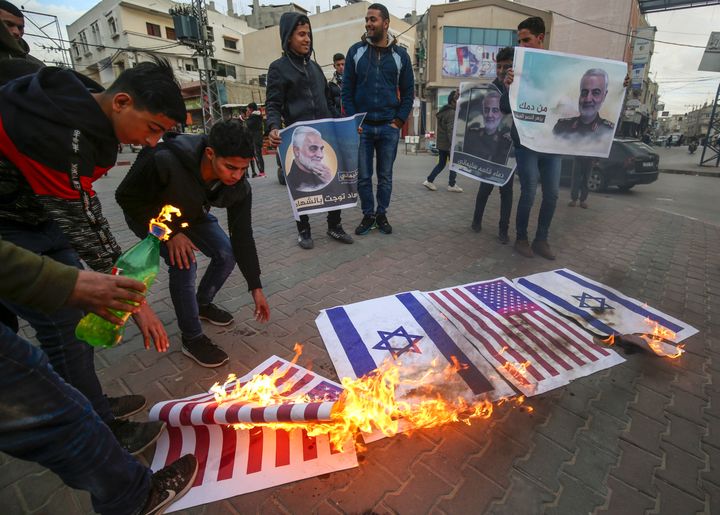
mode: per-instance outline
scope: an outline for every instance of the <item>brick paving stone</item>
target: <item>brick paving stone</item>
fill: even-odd
[[[521,443],[498,433],[494,435],[488,446],[481,452],[471,457],[468,463],[481,473],[495,482],[505,487],[509,484],[509,473],[515,460],[527,454],[528,445],[525,443]]]
[[[662,452],[660,449],[660,441],[661,435],[665,434],[668,430],[669,422],[666,418],[663,424],[639,412],[629,409],[629,415],[631,419],[628,429],[620,435],[620,438],[657,456],[662,456]]]
[[[591,513],[598,507],[602,505],[604,497],[600,495],[572,476],[565,474],[561,474],[559,480],[562,486],[562,494],[552,506],[548,506],[543,512],[549,515],[573,515],[583,513]]]
[[[533,439],[529,454],[525,457],[515,462],[514,469],[518,470],[528,476],[551,492],[558,492],[560,485],[557,475],[557,471],[563,468],[563,464],[573,458],[573,454],[556,443],[543,435],[537,434]]]
[[[662,440],[668,442],[700,459],[704,459],[704,454],[700,448],[700,441],[707,431],[705,427],[694,423],[686,419],[670,413],[666,415],[670,422],[668,434],[662,435]]]
[[[10,484],[0,489],[0,504],[7,513],[18,514],[26,512],[27,508],[21,503],[21,494],[19,489],[16,485]]]
[[[619,463],[610,472],[613,477],[622,482],[640,491],[649,496],[656,496],[656,491],[652,483],[652,479],[656,468],[662,465],[662,458],[650,454],[645,450],[640,448],[628,442],[621,440],[618,443],[621,455]]]
[[[577,439],[581,438],[587,440],[596,446],[612,454],[616,454],[617,440],[621,433],[625,431],[627,427],[627,423],[619,420],[608,414],[603,411],[597,410],[593,410],[588,423],[588,427],[579,433]]]
[[[26,510],[31,512],[36,511],[47,504],[50,498],[60,490],[67,493],[67,489],[63,487],[63,484],[59,477],[50,471],[43,469],[38,473],[25,476],[16,483],[21,493],[22,503]]]
[[[656,477],[665,481],[674,487],[681,489],[690,495],[694,496],[699,499],[703,499],[704,495],[699,485],[700,481],[700,472],[706,468],[705,459],[699,459],[677,447],[668,443],[662,443],[661,447],[665,454],[664,462],[662,467],[656,470]]]
[[[703,413],[708,404],[708,397],[700,397],[677,388],[673,393],[672,404],[667,407],[667,411],[672,414],[690,421],[698,425],[704,425]]]
[[[671,399],[661,394],[650,388],[638,384],[637,389],[637,395],[635,401],[632,405],[633,409],[661,423],[665,420],[664,414],[666,405],[670,403]]]
[[[581,434],[577,440],[578,448],[573,460],[567,463],[562,466],[562,471],[567,474],[578,480],[588,487],[593,489],[605,495],[606,491],[605,479],[611,467],[616,466],[618,459],[618,455],[597,446],[595,442],[591,440],[585,435]]]
[[[684,491],[662,480],[657,480],[656,485],[659,492],[658,507],[657,511],[650,512],[660,515],[694,515],[700,513],[707,513],[705,500],[701,500],[693,496],[689,495]]]
[[[701,473],[702,479],[709,481],[720,487],[720,448],[710,445],[703,445],[703,450],[707,456],[706,467]]]
[[[655,506],[656,502],[655,498],[649,497],[643,493],[631,487],[623,481],[618,480],[611,476],[607,481],[608,488],[610,492],[609,499],[607,505],[597,510],[596,514],[621,515],[635,515],[648,512]]]
[[[392,509],[398,513],[416,513],[425,511],[436,502],[439,497],[448,495],[455,487],[422,463],[417,463],[412,468],[412,475],[400,491],[386,495],[383,502]]]
[[[544,504],[552,502],[555,498],[553,494],[535,483],[525,476],[517,474],[513,474],[504,498],[491,504],[486,513],[493,515],[521,514],[526,515],[539,515],[545,512]]]
[[[565,409],[557,407],[545,423],[537,428],[537,432],[543,435],[568,451],[572,452],[575,448],[575,441],[576,435],[581,428],[585,427],[588,422],[587,418],[580,417]]]
[[[502,498],[504,492],[504,488],[490,480],[472,467],[465,467],[461,469],[462,481],[458,482],[455,491],[450,495],[440,501],[437,507],[444,512],[450,514],[473,513],[483,513],[491,503]]]

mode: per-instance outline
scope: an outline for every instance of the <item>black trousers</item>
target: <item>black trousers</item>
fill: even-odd
[[[337,210],[329,211],[327,215],[327,220],[328,228],[333,228],[341,223],[341,210]],[[300,221],[296,221],[297,227],[299,232],[305,229],[310,229],[309,216],[307,215],[300,215]]]
[[[509,222],[512,209],[514,176],[512,176],[507,183],[499,188],[501,200],[500,205],[500,213],[499,230],[502,232],[507,232],[509,228]],[[486,205],[489,197],[495,186],[487,183],[481,183],[477,195],[475,209],[473,217],[473,225],[477,226],[481,225]]]
[[[579,199],[583,203],[587,198],[589,193],[588,184],[588,180],[592,167],[593,159],[585,157],[577,157],[575,160],[575,164],[573,170],[571,189],[571,198],[574,202]]]

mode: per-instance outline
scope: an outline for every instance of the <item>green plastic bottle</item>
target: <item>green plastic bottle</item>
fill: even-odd
[[[120,256],[113,269],[113,274],[126,276],[143,282],[146,286],[146,295],[159,270],[159,257],[160,241],[167,235],[167,227],[151,222],[148,236]],[[110,310],[124,321],[121,325],[116,325],[92,313],[82,318],[76,328],[75,334],[77,338],[94,346],[105,347],[111,347],[119,344],[123,336],[125,323],[130,316],[129,312]]]

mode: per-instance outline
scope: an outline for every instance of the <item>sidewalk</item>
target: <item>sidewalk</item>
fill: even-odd
[[[699,165],[702,154],[702,147],[700,147],[692,154],[688,153],[687,146],[679,147],[652,147],[655,152],[659,154],[660,158],[659,164],[660,172],[701,176],[720,177],[720,167],[712,166],[714,162],[704,166]],[[710,157],[709,150],[706,154],[706,158]]]
[[[276,182],[274,160],[267,159],[268,177],[253,180],[254,227],[272,321],[264,326],[253,321],[250,295],[238,269],[217,296],[218,303],[236,313],[236,324],[227,328],[206,327],[208,334],[231,355],[230,363],[216,369],[202,369],[182,354],[164,266],[148,299],[171,334],[171,351],[164,355],[144,350],[131,323],[124,345],[97,353],[96,367],[108,394],[143,393],[151,406],[158,401],[199,393],[232,372],[242,375],[273,354],[288,358],[296,341],[305,345],[300,363],[334,380],[336,375],[313,321],[321,309],[413,289],[428,290],[503,276],[514,277],[566,266],[696,326],[701,333],[687,340],[687,353],[679,360],[660,359],[646,354],[624,354],[625,363],[529,400],[533,413],[500,406],[490,419],[468,426],[458,424],[374,442],[361,454],[358,468],[281,486],[188,510],[189,514],[287,513],[357,514],[361,513],[446,514],[669,514],[720,513],[720,321],[720,226],[634,203],[643,191],[590,196],[590,209],[567,208],[568,190],[562,188],[550,239],[559,256],[555,262],[520,257],[495,241],[500,195],[492,193],[481,234],[469,229],[478,184],[461,176],[458,180],[465,193],[446,192],[447,170],[437,178],[438,191],[432,193],[420,185],[436,161],[432,157],[407,155],[400,149],[389,216],[394,232],[388,236],[375,231],[344,246],[325,237],[325,215],[311,215],[315,250],[299,249],[286,190]],[[51,472],[0,454],[0,505],[5,513],[91,513],[88,495],[65,488]],[[112,229],[125,249],[135,242],[112,195],[124,172],[114,170],[96,184]],[[362,218],[358,208],[343,213],[345,228],[350,232]],[[687,177],[687,181],[704,180],[711,190],[717,181]],[[539,198],[530,221],[533,232]],[[213,210],[225,225],[224,211]]]

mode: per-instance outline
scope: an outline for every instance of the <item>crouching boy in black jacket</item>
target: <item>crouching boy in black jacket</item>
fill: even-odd
[[[226,281],[237,262],[255,302],[255,319],[265,323],[269,318],[269,308],[262,290],[259,264],[251,224],[252,192],[246,173],[253,155],[252,142],[246,129],[235,121],[215,123],[209,135],[166,134],[163,142],[154,149],[144,149],[116,192],[116,199],[123,210],[130,229],[141,238],[147,234],[147,222],[166,203],[181,209],[182,216],[168,224],[172,231],[169,240],[161,244],[161,254],[169,268],[169,288],[182,338],[182,352],[204,367],[217,367],[228,361],[228,356],[203,333],[200,318],[216,325],[230,325],[233,321],[233,315],[212,303],[216,294]],[[196,263],[195,254],[198,250],[210,258],[210,263],[196,291]],[[209,211],[211,206],[227,208],[229,237]]]

